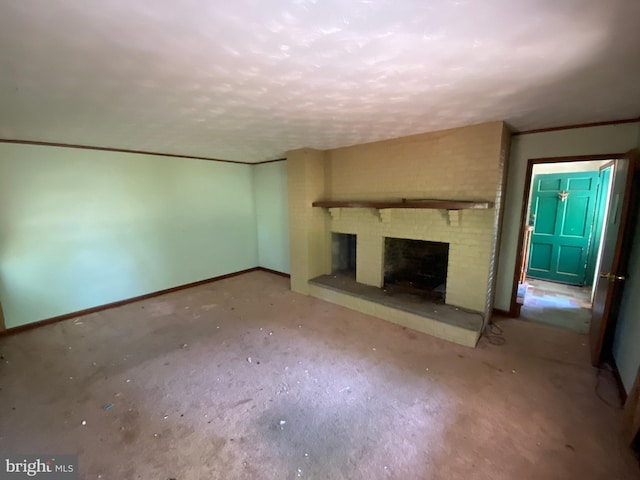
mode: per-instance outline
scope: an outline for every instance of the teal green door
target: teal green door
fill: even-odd
[[[527,273],[529,277],[577,285],[585,285],[590,239],[594,217],[598,178],[598,172],[579,172],[581,173],[542,174],[534,176],[530,213],[530,223],[534,228],[532,235],[529,264]]]

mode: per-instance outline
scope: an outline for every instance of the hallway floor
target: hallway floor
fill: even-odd
[[[27,453],[79,453],[81,479],[367,479],[638,479],[638,464],[619,436],[623,412],[606,404],[618,401],[614,381],[603,372],[599,382],[589,362],[586,336],[518,320],[500,320],[503,337],[483,338],[476,349],[459,346],[288,290],[288,280],[265,272],[254,272],[6,337],[0,337],[0,451]]]
[[[588,333],[591,319],[591,287],[581,287],[528,278],[527,280],[528,286],[521,312],[521,318],[523,319],[571,330],[580,333]]]

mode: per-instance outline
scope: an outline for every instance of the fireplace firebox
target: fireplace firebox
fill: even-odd
[[[332,233],[332,274],[347,274],[355,278],[356,272],[356,242],[357,238],[355,234]]]
[[[444,302],[446,295],[446,287],[449,247],[448,243],[385,237],[384,264],[384,289],[391,294],[405,293],[419,295],[437,302]]]

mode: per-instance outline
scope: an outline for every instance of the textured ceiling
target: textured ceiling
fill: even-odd
[[[287,150],[304,147],[325,149],[503,118],[518,130],[640,116],[640,0],[365,0],[357,1],[335,0],[125,0],[0,0],[0,138],[57,142],[192,155],[253,162],[282,157]]]

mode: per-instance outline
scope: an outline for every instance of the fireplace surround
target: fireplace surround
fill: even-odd
[[[315,296],[427,333],[470,346],[475,345],[483,327],[489,319],[492,308],[496,250],[498,242],[504,180],[504,166],[510,134],[501,121],[326,151],[303,149],[289,152],[287,156],[291,258],[291,286],[294,291]],[[447,245],[446,278],[439,308],[425,306],[424,311],[409,310],[397,305],[391,305],[378,295],[390,278],[386,257],[387,239],[403,239],[409,245],[416,241]],[[355,277],[352,284],[339,288],[317,279],[332,275],[333,234],[351,235],[356,246]],[[424,198],[489,203],[491,208],[460,210],[442,208],[404,208],[399,200]],[[312,207],[315,201],[347,202],[361,199],[362,208]],[[473,316],[473,320],[459,321],[460,312]],[[380,208],[368,208],[366,201],[375,201]],[[442,313],[452,312],[452,320]]]

